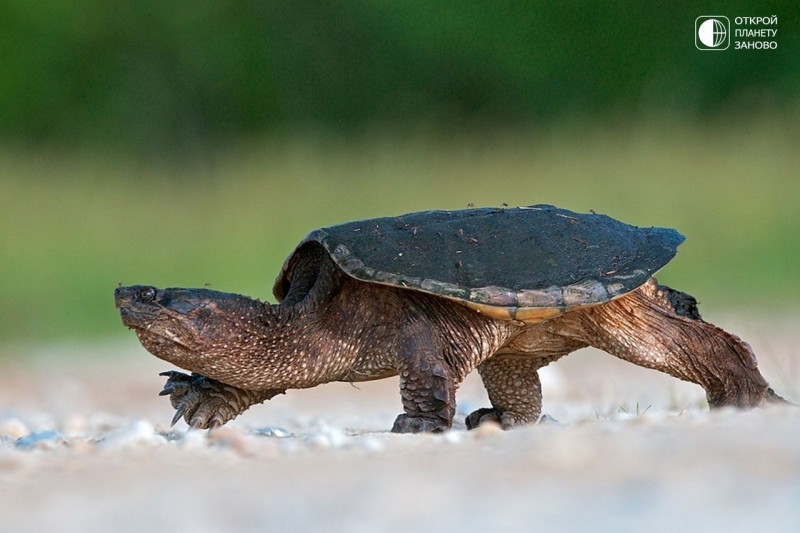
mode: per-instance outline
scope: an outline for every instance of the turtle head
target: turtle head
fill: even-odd
[[[142,345],[155,356],[186,368],[205,354],[216,353],[243,341],[249,331],[253,331],[253,324],[257,323],[264,309],[263,303],[244,296],[203,289],[192,289],[174,288],[160,289],[150,286],[118,287],[115,291],[115,302],[124,324],[135,331]]]

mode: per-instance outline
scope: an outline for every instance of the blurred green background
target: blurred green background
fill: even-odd
[[[637,225],[675,227],[688,237],[678,256],[658,278],[696,295],[706,309],[743,311],[751,314],[797,312],[800,293],[800,13],[795,2],[646,2],[307,1],[113,2],[52,0],[46,3],[0,0],[0,344],[124,336],[111,296],[118,283],[211,287],[266,298],[285,255],[312,228],[360,218],[479,205],[550,203],[578,211],[595,210]],[[777,50],[703,51],[693,46],[696,16],[778,16]]]

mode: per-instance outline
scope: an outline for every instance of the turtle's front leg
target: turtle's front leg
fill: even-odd
[[[195,373],[191,375],[176,371],[169,371],[159,374],[169,378],[159,395],[169,395],[171,403],[176,411],[171,423],[173,425],[182,418],[193,428],[204,429],[218,427],[233,419],[252,405],[260,403],[286,391],[274,389],[258,391],[252,391],[231,386]]]
[[[400,392],[405,413],[398,416],[392,428],[394,433],[440,432],[450,428],[455,411],[455,393],[458,383],[453,372],[445,361],[441,350],[436,349],[437,344],[429,335],[421,334],[407,339],[399,354]]]

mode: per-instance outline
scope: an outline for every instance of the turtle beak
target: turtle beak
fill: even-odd
[[[123,308],[123,306],[129,305],[134,299],[134,287],[117,287],[114,294],[116,308],[119,309]]]
[[[159,308],[155,303],[155,296],[158,292],[154,287],[144,286],[132,286],[128,287],[119,287],[115,289],[115,304],[120,313],[124,325],[131,327],[141,326],[144,321],[155,319]]]

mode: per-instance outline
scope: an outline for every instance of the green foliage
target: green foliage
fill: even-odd
[[[692,36],[694,19],[708,10],[686,2],[439,1],[378,2],[369,0],[166,2],[0,1],[0,136],[10,141],[109,144],[137,152],[201,151],[206,147],[264,131],[281,132],[321,128],[339,132],[357,132],[374,125],[408,130],[422,125],[451,132],[467,125],[496,128],[541,126],[573,117],[636,117],[674,113],[701,119],[734,109],[747,112],[765,105],[796,110],[796,96],[800,87],[800,32],[800,13],[792,1],[761,3],[755,11],[751,2],[727,2],[723,10],[730,15],[778,15],[778,50],[744,53],[702,53],[695,50]]]
[[[724,306],[776,312],[800,302],[800,243],[798,239],[800,186],[797,123],[774,117],[735,126],[702,129],[663,121],[617,128],[575,128],[518,136],[463,136],[447,141],[425,137],[373,136],[348,143],[321,137],[266,141],[212,154],[193,167],[118,157],[17,151],[0,153],[0,337],[3,341],[125,334],[113,305],[112,292],[118,283],[169,286],[202,286],[209,282],[215,289],[269,298],[272,281],[295,244],[312,228],[350,220],[428,209],[451,209],[483,205],[551,203],[578,211],[596,210],[637,225],[677,227],[688,239],[658,279],[697,296],[704,314]]]

